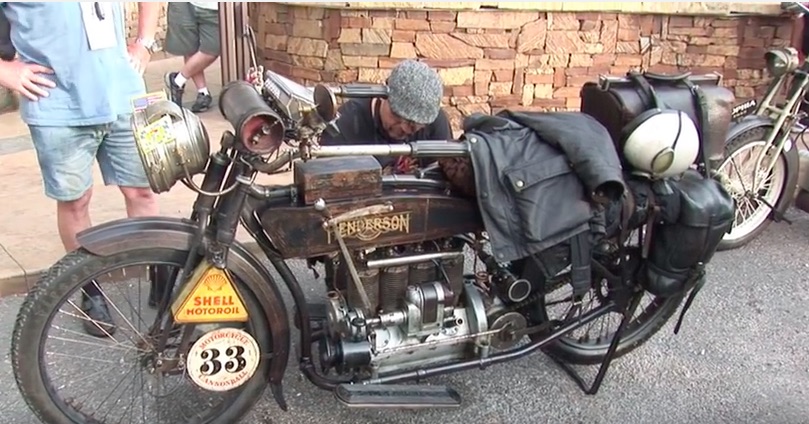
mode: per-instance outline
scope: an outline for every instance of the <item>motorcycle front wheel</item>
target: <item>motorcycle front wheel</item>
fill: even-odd
[[[270,329],[258,301],[237,279],[235,283],[250,319],[239,327],[257,341],[260,354],[257,369],[243,385],[228,391],[205,391],[192,381],[182,360],[172,369],[164,368],[168,358],[177,356],[184,325],[170,326],[167,347],[157,352],[162,330],[153,330],[155,322],[163,322],[155,307],[149,307],[150,276],[149,267],[182,268],[189,252],[166,249],[144,249],[101,257],[80,249],[65,256],[48,271],[28,294],[19,312],[12,336],[11,349],[12,367],[18,387],[28,406],[41,421],[52,424],[118,423],[123,422],[157,424],[227,424],[236,422],[252,408],[268,383],[269,356],[272,348]],[[100,291],[116,324],[116,329],[92,336],[83,325],[90,317],[82,308],[83,291],[90,283]],[[138,307],[138,312],[124,313],[125,309]],[[72,389],[75,393],[62,393]],[[201,334],[189,333],[198,338]],[[110,288],[100,288],[108,283]]]
[[[769,128],[754,128],[739,135],[726,144],[725,158],[718,170],[725,181],[725,187],[736,202],[736,215],[732,230],[723,238],[718,247],[718,251],[731,250],[744,246],[759,236],[771,224],[771,206],[778,204],[787,193],[787,159],[784,152],[780,152],[771,172],[766,175],[760,170],[754,169],[758,157],[764,148]],[[752,185],[754,174],[760,189],[754,191]],[[766,163],[769,157],[765,157],[763,163]]]

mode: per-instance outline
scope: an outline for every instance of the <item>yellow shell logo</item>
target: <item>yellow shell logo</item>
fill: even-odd
[[[228,284],[227,279],[222,275],[217,273],[215,274],[209,274],[205,279],[204,284],[207,289],[214,292],[221,291],[226,284]]]

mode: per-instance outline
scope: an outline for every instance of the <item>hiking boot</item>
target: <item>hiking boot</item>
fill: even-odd
[[[157,308],[159,305],[159,301],[162,297],[164,284],[153,279],[150,282],[150,289],[147,302],[148,306],[152,308]]]
[[[82,300],[81,309],[88,317],[82,317],[82,324],[86,333],[96,337],[107,337],[113,335],[116,330],[116,326],[108,308],[105,298],[100,294],[95,294],[89,295],[82,293]]]
[[[163,298],[164,293],[166,289],[166,285],[171,281],[177,277],[177,270],[171,272],[171,267],[159,265],[149,266],[148,276],[150,284],[150,288],[147,301],[150,308],[157,308],[160,304]]]
[[[166,87],[169,91],[170,96],[170,100],[182,108],[182,102],[184,91],[184,87],[179,86],[175,83],[175,79],[179,72],[170,72],[164,75],[164,80]]]
[[[195,101],[191,108],[191,112],[197,113],[207,111],[211,107],[212,101],[212,95],[203,93],[198,93]]]

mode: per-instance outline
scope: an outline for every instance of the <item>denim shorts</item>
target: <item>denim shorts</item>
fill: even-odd
[[[122,187],[149,188],[149,183],[137,150],[133,133],[130,124],[131,114],[119,115],[116,121],[107,124],[74,127],[29,125],[30,132],[42,173],[45,195],[58,201],[70,201],[77,200],[93,186],[93,163],[97,159],[105,185],[112,185]]]

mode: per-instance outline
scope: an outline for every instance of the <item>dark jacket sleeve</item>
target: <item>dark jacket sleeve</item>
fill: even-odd
[[[319,143],[321,145],[343,145],[356,143],[357,137],[357,128],[359,124],[360,117],[359,115],[360,111],[355,102],[347,101],[338,109],[339,117],[335,123],[340,133],[334,134],[325,131],[321,137]]]
[[[429,129],[428,140],[452,140],[454,139],[451,126],[448,118],[446,114],[443,110],[440,110],[438,116],[434,122],[430,125]]]
[[[8,61],[13,60],[16,55],[16,50],[11,41],[10,34],[10,24],[3,10],[2,3],[0,3],[0,60]]]
[[[598,121],[586,114],[574,112],[557,112],[527,113],[505,110],[497,114],[531,129],[544,141],[563,151],[577,174],[589,192],[617,200],[624,194],[625,188],[620,160],[609,133]]]

